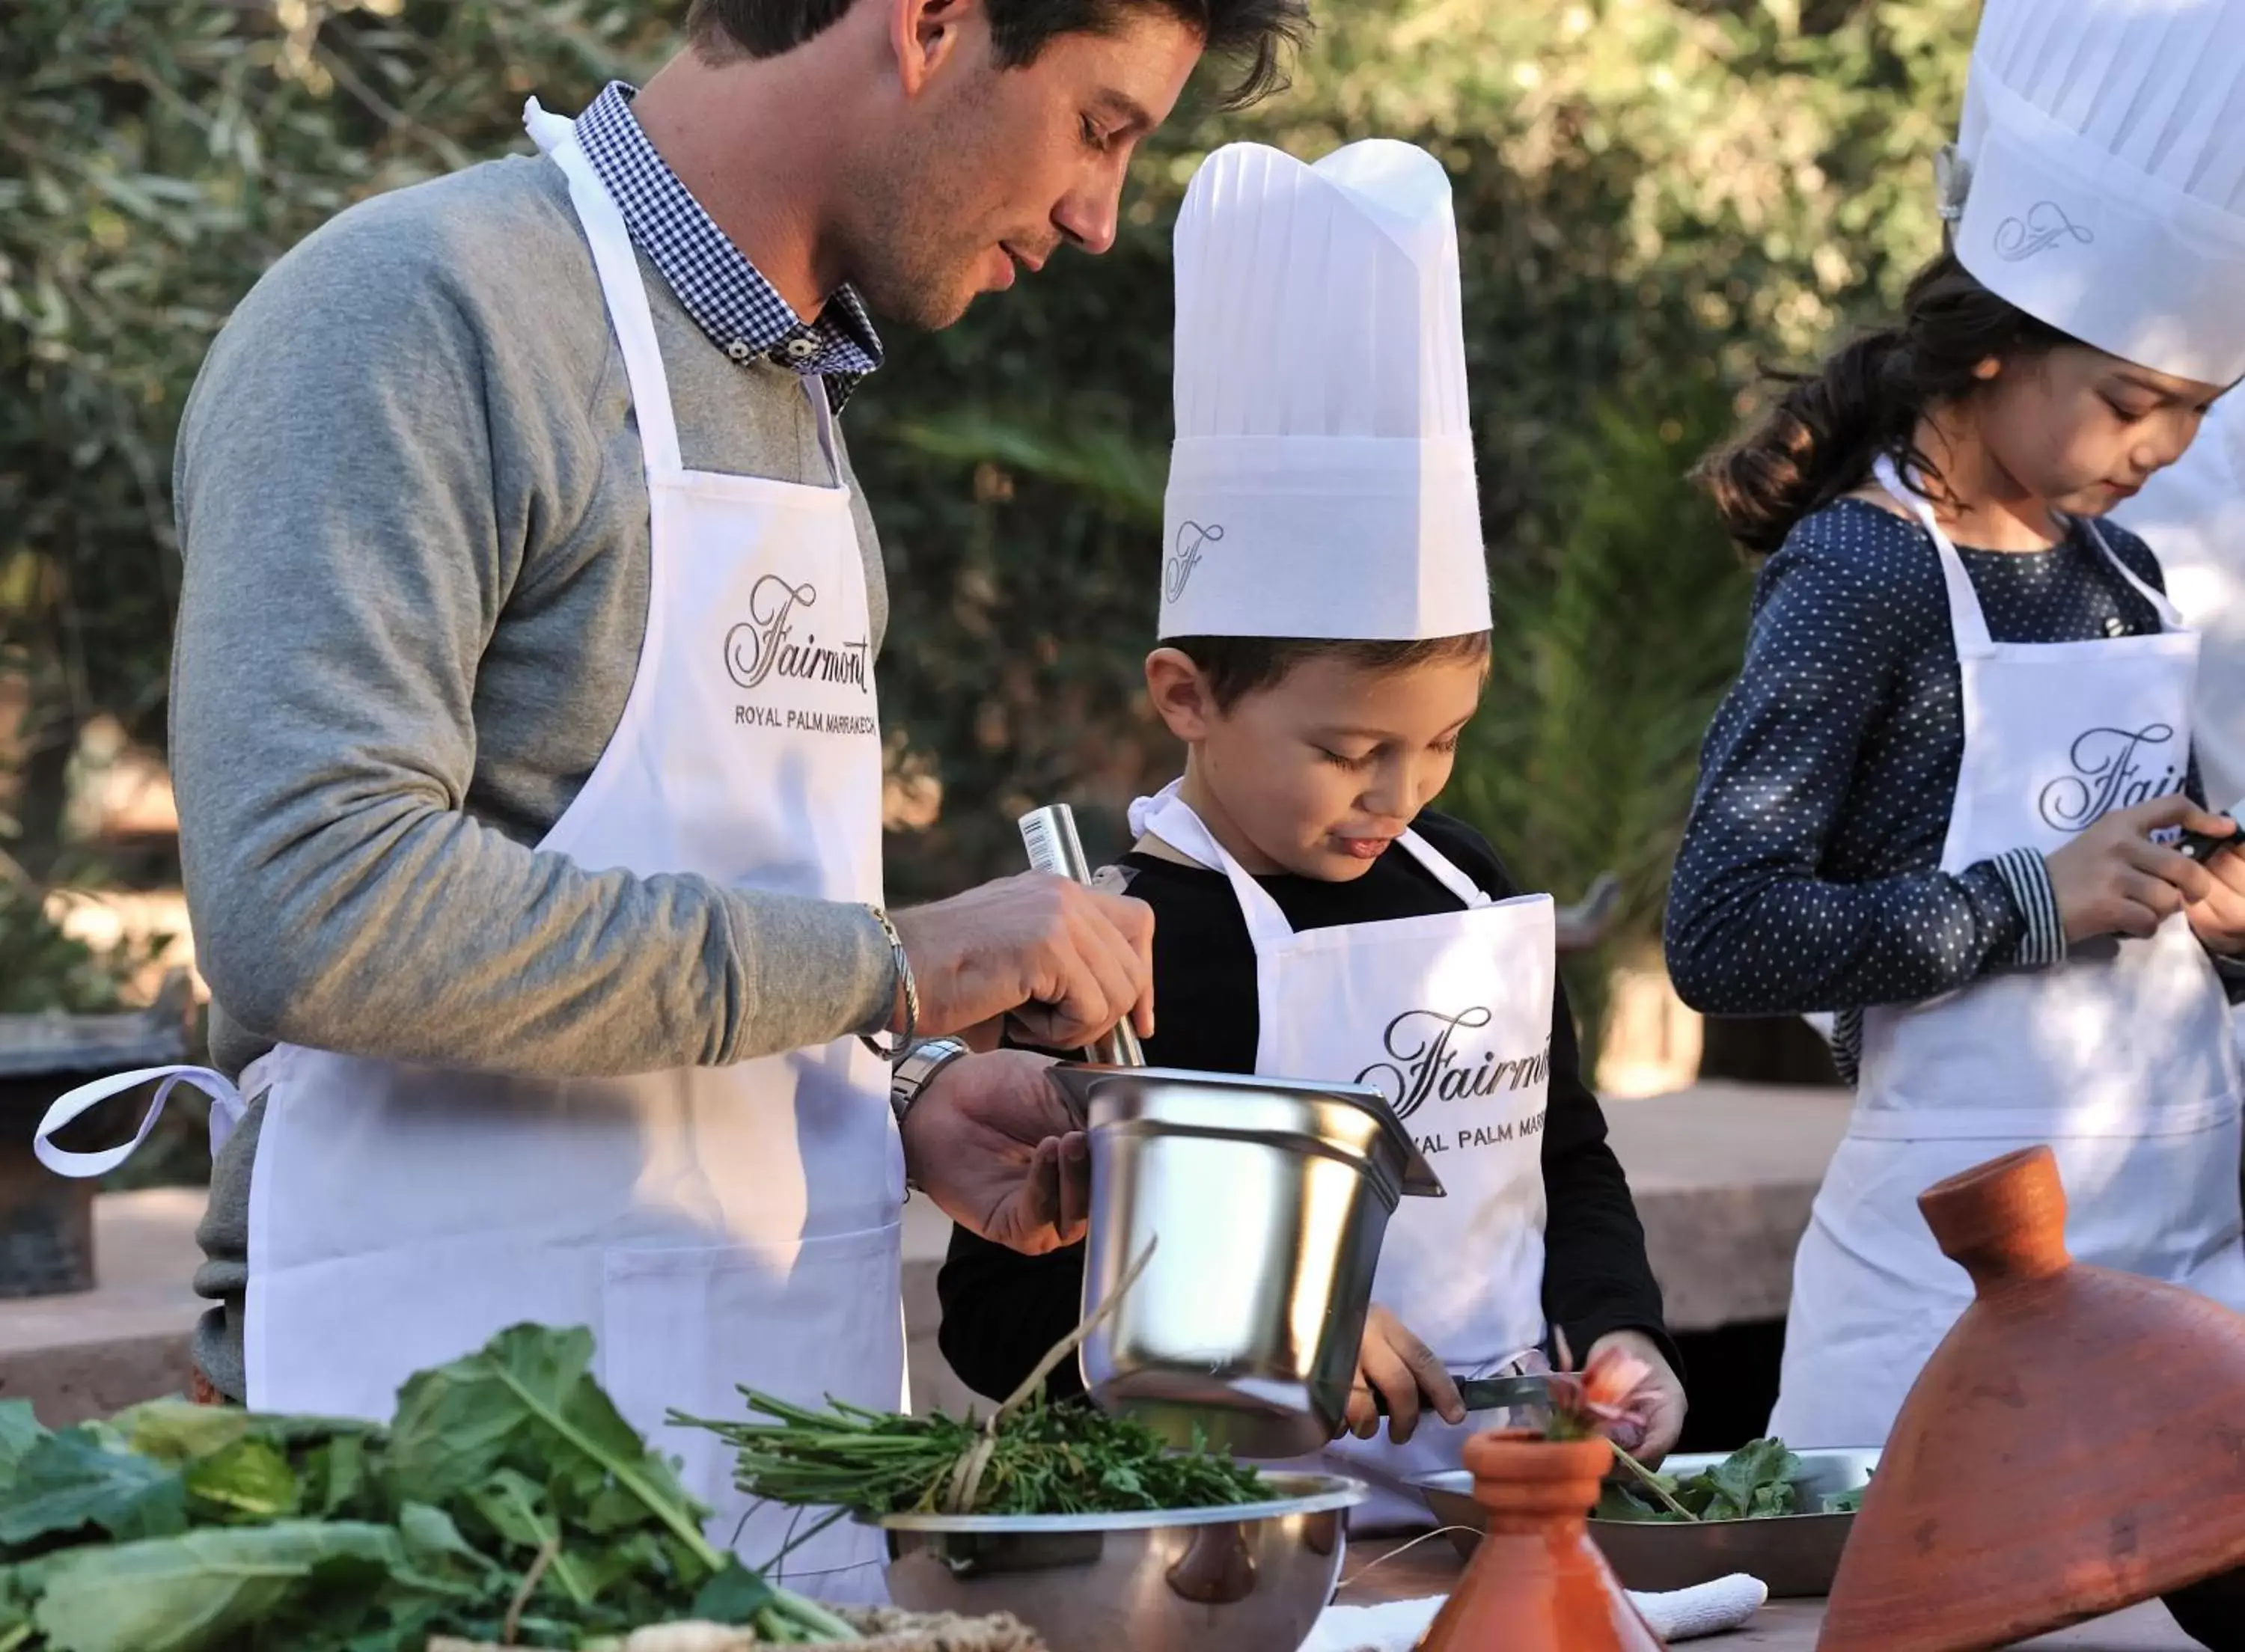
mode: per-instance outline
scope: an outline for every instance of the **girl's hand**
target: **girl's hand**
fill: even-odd
[[[2066,845],[2045,857],[2068,943],[2108,934],[2144,938],[2188,903],[2205,902],[2212,894],[2215,880],[2208,869],[2174,849],[2150,842],[2149,833],[2171,827],[2222,836],[2232,829],[2229,821],[2198,808],[2186,796],[2175,795],[2106,815]]]
[[[1372,1397],[1375,1387],[1387,1405],[1389,1439],[1399,1445],[1410,1439],[1423,1410],[1430,1409],[1451,1425],[1464,1422],[1467,1414],[1455,1384],[1438,1357],[1384,1307],[1375,1303],[1369,1310],[1359,1358],[1355,1383],[1345,1413],[1344,1431],[1365,1440],[1376,1436],[1380,1421]]]
[[[2184,908],[2194,934],[2209,951],[2223,955],[2245,954],[2245,855],[2232,848],[2217,850],[2205,864],[2211,887],[2204,897],[2188,902]]]

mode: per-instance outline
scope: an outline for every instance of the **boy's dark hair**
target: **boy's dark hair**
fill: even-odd
[[[1278,686],[1292,670],[1313,659],[1330,658],[1362,671],[1385,675],[1432,664],[1487,660],[1491,633],[1483,631],[1434,639],[1391,641],[1193,636],[1164,639],[1161,646],[1184,653],[1203,674],[1217,710],[1225,714],[1247,695]]]
[[[1242,71],[1224,98],[1226,108],[1239,108],[1285,86],[1284,50],[1301,44],[1310,28],[1306,0],[984,0],[999,64],[1006,69],[1029,65],[1049,40],[1068,33],[1102,33],[1129,10],[1156,10],[1197,30],[1210,55],[1242,60]],[[705,57],[775,57],[808,41],[839,19],[855,0],[692,0],[687,20],[688,37]]]
[[[1898,323],[1858,337],[1833,355],[1814,374],[1772,374],[1787,389],[1779,401],[1736,441],[1702,459],[1692,477],[1712,497],[1733,539],[1747,552],[1766,555],[1780,548],[1796,522],[1865,484],[1877,457],[1889,457],[1936,492],[1943,486],[1937,468],[1915,444],[1918,420],[1934,408],[1962,399],[1983,385],[1974,369],[1991,357],[2007,362],[2032,359],[2077,342],[1990,291],[1946,250],[1911,281]]]

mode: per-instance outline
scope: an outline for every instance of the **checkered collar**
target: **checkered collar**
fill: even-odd
[[[805,324],[703,209],[655,148],[630,110],[634,88],[617,81],[607,86],[578,122],[577,133],[593,170],[617,202],[634,246],[655,265],[694,321],[729,358],[742,363],[762,358],[802,375],[822,375],[831,407],[838,413],[860,380],[880,365],[884,348],[858,294],[846,285],[832,295],[817,321]]]

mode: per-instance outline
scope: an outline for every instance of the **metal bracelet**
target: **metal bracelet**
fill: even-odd
[[[904,1026],[893,1044],[885,1049],[873,1033],[860,1033],[860,1039],[871,1053],[892,1064],[915,1046],[920,1008],[919,991],[901,937],[889,915],[881,907],[868,904],[867,908],[890,943],[897,982],[901,987],[905,1006]]]

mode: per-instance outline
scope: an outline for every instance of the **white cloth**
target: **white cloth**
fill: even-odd
[[[1489,600],[1468,415],[1455,230],[1448,173],[1432,155],[1405,143],[1379,139],[1349,145],[1312,166],[1263,145],[1231,145],[1211,154],[1193,179],[1176,225],[1175,439],[1165,507],[1159,634],[1415,640],[1489,629]]]
[[[1940,1253],[1914,1202],[1930,1183],[2017,1147],[2049,1143],[2069,1194],[2068,1245],[2080,1260],[2177,1283],[2245,1309],[2245,1251],[2240,1245],[2238,1082],[2224,994],[2206,954],[2179,913],[2150,938],[2085,940],[2055,969],[1993,973],[1938,999],[1867,1010],[1857,1101],[1798,1250],[1778,1401],[1768,1430],[1799,1449],[1864,1447],[1882,1443],[1920,1368],[1971,1297],[1966,1273]],[[1949,872],[2023,843],[2051,853],[2110,809],[2180,789],[2189,746],[2190,700],[2199,642],[2162,597],[2112,559],[2170,627],[2157,635],[2054,644],[1993,644],[1963,562],[1929,508],[1882,460],[1879,480],[1929,528],[1943,564],[1959,664],[1966,741],[1941,866]]]
[[[2215,403],[2194,443],[2176,464],[2153,476],[2141,494],[2114,511],[2113,519],[2144,538],[2159,559],[2169,596],[2187,624],[2204,635],[2193,714],[2194,744],[2210,804],[2223,809],[2245,801],[2245,403],[2234,394]]]
[[[283,1045],[251,1068],[241,1088],[268,1097],[251,1199],[246,1355],[249,1404],[261,1409],[388,1418],[398,1385],[414,1371],[455,1358],[522,1320],[593,1329],[599,1378],[627,1421],[680,1461],[686,1489],[716,1510],[709,1535],[764,1563],[812,1516],[749,1504],[732,1486],[730,1452],[706,1432],[667,1427],[666,1411],[738,1415],[740,1384],[815,1405],[831,1397],[888,1409],[904,1396],[899,1242],[904,1165],[883,1064],[853,1039],[725,1067],[562,1082],[420,1068]],[[566,175],[621,349],[645,457],[653,519],[646,638],[624,713],[593,772],[540,846],[590,867],[681,874],[841,901],[880,901],[881,761],[864,572],[845,491],[685,470],[651,315],[625,224],[564,118],[528,108],[531,135]],[[779,1569],[797,1588],[840,1601],[883,1597],[880,1534],[844,1522],[804,1542]],[[806,392],[833,444],[824,389],[807,379]],[[180,1076],[231,1092],[222,1078],[190,1068]]]
[[[1349,1079],[1382,1091],[1442,1180],[1445,1198],[1406,1201],[1387,1225],[1372,1294],[1460,1376],[1489,1377],[1542,1364],[1544,1194],[1541,1159],[1556,973],[1555,906],[1547,894],[1496,902],[1414,832],[1397,842],[1464,904],[1464,911],[1294,932],[1273,897],[1224,850],[1173,788],[1132,808],[1134,826],[1229,877],[1258,956],[1258,1074],[1299,1079]],[[1363,1479],[1373,1495],[1351,1513],[1352,1530],[1422,1529],[1431,1521],[1417,1479],[1461,1467],[1463,1442],[1504,1418],[1487,1412],[1455,1426],[1428,1415],[1407,1444],[1341,1439],[1306,1466]]]
[[[1768,1599],[1767,1585],[1745,1574],[1734,1574],[1685,1589],[1648,1594],[1624,1592],[1657,1635],[1668,1643],[1724,1633],[1746,1624]],[[1301,1652],[1411,1652],[1448,1599],[1438,1596],[1367,1607],[1333,1606],[1319,1615]]]
[[[2023,309],[2076,338],[2133,362],[2194,380],[2226,386],[2245,374],[2245,306],[2235,298],[2245,275],[2245,0],[1988,0],[1973,52],[1959,150],[1970,171],[1970,190],[1954,235],[1957,257],[1982,283]]]

